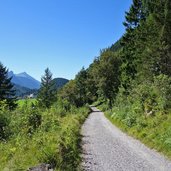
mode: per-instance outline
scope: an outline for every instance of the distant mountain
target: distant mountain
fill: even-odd
[[[25,72],[17,74],[14,74],[11,70],[8,74],[9,77],[13,77],[12,78],[11,82],[22,87],[28,88],[31,89],[39,89],[40,87],[40,82],[35,79],[29,75]]]
[[[62,88],[65,84],[69,82],[69,80],[64,78],[55,78],[52,80],[52,84],[54,84],[54,89],[58,90],[58,89]]]
[[[36,95],[38,91],[38,90],[40,87],[40,82],[35,79],[29,75],[25,72],[20,73],[15,75],[13,71],[9,71],[11,72],[8,72],[8,77],[12,77],[11,83],[12,82],[14,84],[14,88],[16,91],[16,96],[19,97],[23,97],[31,94],[35,94]],[[69,80],[64,78],[55,78],[52,80],[52,84],[54,84],[54,89],[57,90],[64,86],[65,84],[69,82]]]
[[[38,90],[36,89],[31,89],[24,87],[23,87],[19,85],[14,84],[14,87],[13,88],[16,92],[16,96],[21,98],[25,98],[24,97],[29,95],[32,94],[37,95]]]

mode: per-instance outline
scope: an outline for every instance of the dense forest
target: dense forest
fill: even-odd
[[[171,157],[171,57],[171,4],[170,0],[134,0],[128,12],[126,12],[124,21],[125,31],[124,35],[115,43],[111,47],[101,50],[99,55],[87,69],[83,68],[79,71],[74,80],[69,81],[65,86],[56,93],[52,91],[52,75],[47,67],[41,85],[36,103],[28,105],[27,103],[21,106],[16,101],[14,93],[11,89],[10,78],[7,78],[7,69],[0,63],[0,93],[0,150],[1,154],[0,159],[1,164],[0,169],[11,168],[14,170],[18,168],[25,169],[30,166],[45,162],[53,165],[53,167],[59,170],[68,170],[77,166],[80,161],[79,154],[79,130],[81,125],[88,114],[87,104],[94,104],[106,112],[106,116],[114,123],[130,134],[140,139],[149,146],[153,147]]]
[[[108,48],[101,50],[99,57],[95,58],[94,62],[86,69],[82,68],[80,72],[76,76],[75,80],[70,81],[59,94],[70,102],[80,106],[86,103],[91,103],[97,101],[107,102],[110,108],[118,103],[119,98],[125,100],[131,98],[134,94],[135,96],[135,100],[140,99],[137,95],[142,96],[141,98],[144,111],[155,113],[155,111],[168,111],[169,107],[169,92],[171,64],[171,40],[170,36],[171,32],[171,5],[170,1],[150,1],[134,0],[130,10],[126,13],[124,25],[126,30],[125,34],[115,44]],[[133,100],[129,101],[133,103]]]

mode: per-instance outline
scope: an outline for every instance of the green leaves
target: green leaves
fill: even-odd
[[[101,54],[101,57],[99,62],[98,75],[98,81],[99,97],[102,96],[107,100],[109,100],[109,101],[110,108],[114,100],[119,89],[120,83],[120,73],[119,69],[121,62],[120,58],[113,52],[107,49],[108,50],[104,50]]]

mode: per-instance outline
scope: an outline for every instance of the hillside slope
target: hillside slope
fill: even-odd
[[[52,84],[54,84],[54,89],[58,90],[58,89],[62,88],[65,84],[69,82],[69,80],[64,78],[55,78],[52,80]]]
[[[22,87],[25,87],[31,89],[39,89],[40,87],[40,82],[38,81],[34,78],[29,75],[25,72],[18,74],[14,74],[11,70],[8,74],[9,77],[12,77],[12,81],[11,79],[12,83],[13,83]]]

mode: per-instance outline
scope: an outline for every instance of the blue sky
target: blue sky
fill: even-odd
[[[95,57],[99,55],[99,50],[109,46],[120,38],[124,32],[124,28],[122,24],[124,20],[125,11],[129,10],[132,0],[53,0],[0,0],[0,61],[8,68],[16,73],[19,73],[25,71],[32,76],[39,80],[44,73],[45,68],[49,67],[54,77],[64,77],[69,79],[73,79],[75,75],[83,66],[88,67]]]

